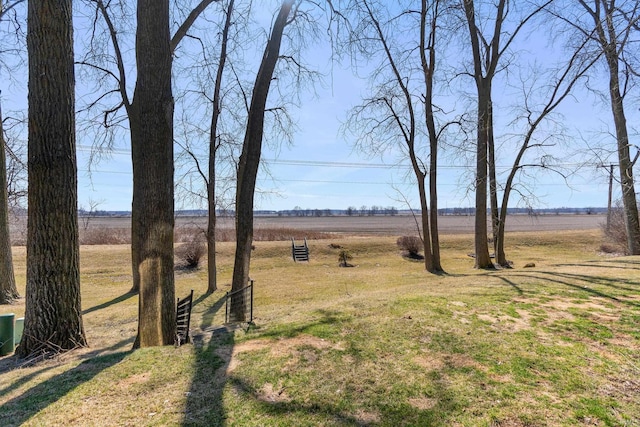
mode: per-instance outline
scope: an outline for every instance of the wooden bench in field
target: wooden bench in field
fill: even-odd
[[[193,297],[193,290],[191,290],[190,294],[182,300],[178,298],[176,313],[176,332],[175,343],[177,347],[185,343],[190,343],[190,334],[189,330],[190,326],[190,320]]]

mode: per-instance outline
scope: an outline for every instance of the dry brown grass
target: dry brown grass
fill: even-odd
[[[640,319],[640,284],[637,279],[639,257],[603,258],[597,254],[601,236],[598,230],[557,233],[509,233],[507,255],[515,263],[512,270],[487,271],[473,270],[472,235],[447,235],[442,238],[443,265],[448,274],[436,277],[425,273],[421,264],[405,261],[395,243],[396,237],[333,237],[329,240],[310,240],[310,263],[293,263],[288,241],[254,243],[251,276],[256,282],[256,324],[253,329],[230,332],[219,329],[224,316],[219,302],[230,284],[234,243],[220,242],[218,249],[220,291],[206,297],[206,270],[176,272],[176,294],[182,296],[195,289],[192,328],[197,338],[193,345],[128,351],[136,332],[137,296],[126,294],[132,283],[128,245],[81,247],[81,272],[84,319],[90,348],[32,367],[8,371],[12,360],[0,360],[0,425],[251,425],[530,425],[630,425],[640,417],[636,356],[640,351],[639,335],[633,332],[634,319]],[[24,248],[14,248],[18,284],[24,293]],[[349,250],[356,268],[338,268],[338,251]],[[23,301],[2,311],[24,312]],[[537,264],[532,270],[520,268],[529,261]]]

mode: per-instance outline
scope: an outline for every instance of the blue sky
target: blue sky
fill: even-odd
[[[349,107],[357,103],[364,86],[347,70],[334,77],[333,88],[318,89],[318,97],[307,100],[294,114],[299,131],[295,135],[293,144],[275,150],[265,146],[263,161],[268,167],[270,173],[261,172],[258,181],[259,191],[256,197],[256,209],[281,210],[299,207],[306,209],[345,209],[351,206],[394,206],[400,209],[407,208],[403,198],[407,198],[415,208],[418,204],[417,195],[405,162],[403,167],[398,166],[395,153],[380,157],[370,158],[353,149],[352,142],[344,139],[339,129]],[[99,209],[112,210],[129,210],[131,202],[131,165],[129,152],[125,149],[112,153],[109,159],[93,166],[90,175],[87,166],[89,146],[81,143],[78,153],[79,173],[79,203],[88,209],[91,201],[99,203]],[[606,170],[589,165],[568,181],[568,185],[554,175],[539,175],[532,181],[538,200],[535,207],[602,207],[607,205],[608,177]],[[442,160],[443,169],[439,176],[439,204],[441,208],[474,206],[473,194],[467,187],[469,168],[449,157]],[[607,111],[577,104],[566,108],[565,117],[567,122],[596,121],[606,118]],[[181,205],[177,199],[177,208],[187,208],[191,206]],[[515,196],[511,205],[518,206],[518,200]],[[620,192],[614,187],[614,197]],[[503,166],[509,163],[497,162]]]
[[[398,151],[392,149],[380,156],[370,157],[354,149],[354,137],[345,137],[340,131],[340,126],[346,119],[348,110],[359,102],[366,93],[367,83],[348,69],[328,62],[328,46],[320,44],[312,49],[313,66],[324,73],[326,85],[315,87],[316,96],[303,92],[298,107],[290,110],[298,129],[294,136],[292,145],[283,144],[276,148],[265,146],[263,157],[268,173],[263,169],[258,179],[259,192],[256,198],[256,208],[266,210],[301,209],[345,209],[349,207],[372,206],[406,208],[405,198],[413,207],[418,206],[417,192],[408,171],[407,162],[399,161]],[[116,150],[89,169],[88,162],[92,141],[78,135],[79,205],[87,209],[92,205],[103,210],[131,210],[131,162],[127,142],[120,141]],[[607,206],[608,173],[593,162],[565,181],[553,174],[536,174],[528,182],[536,196],[534,207],[568,207]],[[594,147],[614,146],[613,138],[604,134],[612,128],[607,100],[583,92],[563,106],[561,122],[567,128],[568,142],[564,152],[575,154],[587,151],[587,143]],[[442,158],[439,176],[439,208],[473,206],[473,193],[468,186],[472,171],[460,156],[449,153]],[[26,105],[26,77],[17,82],[1,81],[3,112],[19,109]],[[503,88],[497,88],[497,102],[505,108],[502,119],[507,124],[509,114],[506,109],[514,92]],[[504,148],[505,157],[499,157],[497,162],[502,171],[509,164],[509,148]],[[176,209],[200,207],[178,198]],[[578,166],[578,156],[566,156],[566,165]],[[637,111],[631,111],[628,117],[630,125],[637,121]],[[524,203],[514,194],[510,206],[520,206]],[[528,43],[528,49],[540,49],[544,47]],[[614,189],[614,199],[620,196],[617,185]],[[603,161],[616,163],[614,157]],[[637,140],[637,134],[632,131],[632,138]],[[498,129],[504,133],[509,133],[508,129]]]

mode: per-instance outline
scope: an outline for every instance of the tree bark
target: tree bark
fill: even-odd
[[[28,127],[28,226],[26,300],[24,334],[17,352],[22,358],[43,353],[55,353],[87,345],[81,315],[77,210],[77,168],[75,152],[74,69],[72,15],[72,0],[30,0],[28,4],[28,25],[27,42],[29,62]]]
[[[629,255],[640,255],[640,226],[633,174],[633,164],[630,156],[629,143],[629,139],[623,102],[623,99],[620,92],[617,57],[617,54],[615,58],[608,58],[610,74],[610,82],[609,87],[613,117],[616,130],[617,147],[624,214],[627,237],[627,247]]]
[[[0,304],[9,304],[19,297],[16,286],[13,268],[12,254],[9,225],[9,214],[8,191],[5,144],[2,120],[3,120],[2,111],[0,105]]]
[[[496,171],[495,148],[495,139],[493,123],[493,110],[491,101],[489,101],[488,113],[487,148],[487,159],[488,175],[489,189],[490,211],[492,230],[492,236],[494,252],[494,256],[497,257],[496,251],[500,222],[500,214],[498,206],[498,187]],[[500,263],[496,257],[496,263]]]
[[[488,248],[487,234],[487,190],[488,172],[487,157],[489,124],[488,126],[490,95],[490,86],[484,78],[480,78],[481,83],[478,86],[478,101],[476,167],[476,186],[475,209],[475,232],[474,236],[475,258],[475,268],[493,268]]]
[[[288,16],[293,5],[293,0],[283,1],[276,19],[273,25],[271,34],[266,46],[254,86],[248,115],[247,126],[241,155],[238,163],[236,201],[236,246],[232,284],[232,292],[241,289],[248,285],[251,251],[253,236],[253,216],[254,196],[257,174],[260,160],[264,126],[264,118],[267,98],[274,71],[279,55],[283,31],[287,23]],[[232,301],[232,314],[238,320],[244,320],[245,302],[243,293],[238,293],[236,299]]]
[[[130,123],[133,172],[132,235],[132,255],[134,275],[139,275],[139,307],[138,334],[133,348],[173,344],[175,332],[175,301],[173,244],[174,218],[173,114],[174,108],[171,84],[172,53],[170,46],[169,17],[169,0],[138,0],[137,10],[136,57],[138,74],[129,116]]]

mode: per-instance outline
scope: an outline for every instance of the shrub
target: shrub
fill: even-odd
[[[397,246],[402,250],[406,252],[409,256],[414,257],[418,256],[419,252],[423,247],[423,242],[419,237],[415,236],[402,236],[397,239]]]
[[[610,252],[604,251],[602,252],[611,253],[617,252],[620,253],[627,254],[628,250],[626,227],[622,203],[619,199],[615,204],[611,211],[610,221],[610,225],[607,230],[606,224],[601,225],[605,235],[613,245],[617,246],[619,249],[608,248]]]
[[[342,249],[339,253],[339,266],[344,267],[350,267],[352,266],[349,262],[353,257],[348,250],[344,249]]]
[[[621,250],[619,245],[615,245],[607,243],[603,243],[600,247],[600,252],[604,253],[605,254],[612,254],[621,253]]]
[[[206,248],[203,235],[199,233],[192,235],[192,239],[176,247],[175,252],[176,264],[184,268],[194,269],[198,267],[202,257],[206,252]]]
[[[81,245],[108,245],[131,244],[131,234],[129,228],[115,227],[88,227],[90,228],[79,230],[79,241]]]

